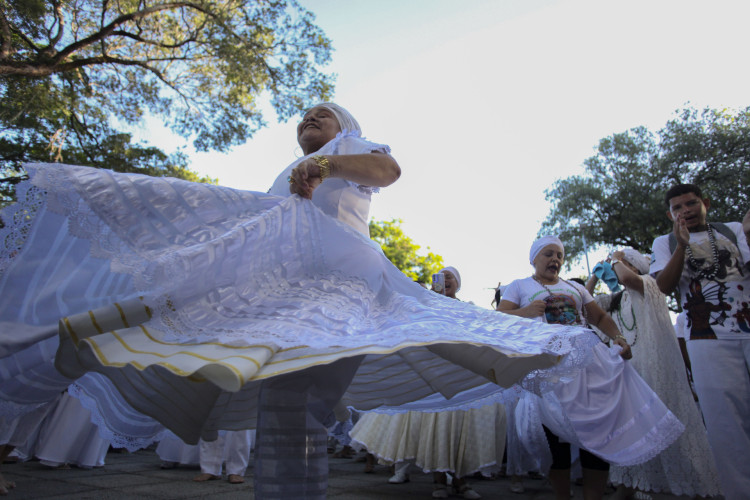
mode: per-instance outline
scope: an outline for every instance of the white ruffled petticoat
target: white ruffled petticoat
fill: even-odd
[[[1,213],[5,222],[0,250],[0,397],[30,407],[51,399],[77,378],[77,393],[116,444],[135,447],[154,438],[163,424],[187,442],[214,438],[220,429],[234,430],[254,427],[261,382],[327,366],[357,371],[342,401],[364,411],[383,405],[395,406],[440,392],[446,398],[490,381],[507,388],[520,381],[540,392],[573,375],[590,361],[588,336],[581,329],[550,325],[486,310],[440,296],[417,286],[389,262],[378,247],[365,236],[325,214],[312,201],[187,182],[63,165],[28,165],[31,180],[18,186],[18,203]],[[657,422],[642,420],[646,435]],[[676,428],[680,424],[668,413],[663,414]]]
[[[351,431],[352,445],[357,449],[365,449],[387,464],[391,464],[411,460],[425,472],[451,472],[462,478],[482,470],[498,470],[502,464],[506,438],[506,423],[505,408],[500,402],[466,410],[431,412],[412,411],[396,414],[369,412],[363,415]]]
[[[620,347],[608,348],[599,341],[592,349],[594,359],[570,380],[560,383],[540,396],[529,392],[522,395],[515,408],[513,417],[517,437],[526,455],[539,458],[540,470],[545,471],[550,467],[552,458],[543,428],[545,426],[562,441],[587,450],[612,464],[627,466],[644,462],[656,456],[677,439],[684,430],[684,426],[673,416],[628,362],[619,357]]]

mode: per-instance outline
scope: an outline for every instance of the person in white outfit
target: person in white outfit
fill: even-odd
[[[218,438],[213,441],[207,441],[201,440],[199,444],[201,473],[192,480],[199,482],[221,479],[222,475],[222,465],[225,464],[228,482],[232,484],[239,484],[244,483],[244,477],[249,461],[254,431],[246,430],[242,431],[228,431],[220,433]]]
[[[678,184],[668,190],[665,197],[668,218],[673,222],[672,232],[654,239],[650,271],[662,293],[668,294],[678,289],[682,308],[687,312],[688,348],[696,394],[699,398],[723,493],[728,500],[747,498],[750,493],[750,418],[750,289],[750,248],[747,243],[750,232],[750,210],[745,216],[743,222],[707,223],[707,211],[710,207],[710,200],[703,197],[700,187],[690,184]]]
[[[392,484],[400,484],[409,481],[409,469],[412,464],[424,470],[433,472],[434,488],[432,498],[449,498],[447,470],[451,472],[453,492],[465,499],[478,499],[482,497],[465,481],[465,476],[486,467],[501,463],[505,439],[505,413],[502,404],[495,404],[453,411],[431,412],[410,411],[393,415],[371,412],[364,415],[350,433],[352,441],[385,462],[394,464],[394,474],[388,481]],[[444,289],[436,290],[433,282],[433,290],[450,298],[460,300],[455,296],[461,286],[461,275],[455,267],[449,266],[438,272],[444,276]]]
[[[686,427],[686,432],[671,446],[651,460],[639,465],[628,467],[613,466],[610,470],[610,482],[620,486],[614,500],[634,497],[635,490],[673,493],[677,495],[712,497],[720,494],[715,463],[711,455],[704,425],[684,370],[682,357],[668,310],[666,298],[659,290],[655,280],[648,274],[650,258],[631,248],[614,251],[610,261],[601,263],[604,268],[610,267],[625,289],[613,294],[596,295],[595,301],[610,314],[631,346],[633,358],[630,362],[642,377]],[[587,283],[587,288],[591,293],[598,279],[595,274]]]
[[[496,309],[501,312],[558,324],[582,324],[586,321],[601,328],[613,343],[622,347],[621,356],[627,360],[632,356],[630,347],[610,316],[597,305],[584,287],[558,277],[566,254],[562,241],[554,236],[545,236],[532,243],[528,262],[535,268],[531,277],[512,281]],[[545,427],[545,433],[553,458],[549,471],[549,478],[557,499],[568,499],[570,490],[570,444]],[[606,485],[609,463],[584,449],[581,455],[584,469],[584,498],[601,498]]]
[[[98,427],[91,420],[91,412],[82,405],[79,399],[71,395],[66,391],[61,395],[43,421],[38,429],[17,451],[23,458],[37,457],[43,465],[55,468],[59,467],[66,468],[71,465],[81,468],[103,467],[110,442],[100,436]]]

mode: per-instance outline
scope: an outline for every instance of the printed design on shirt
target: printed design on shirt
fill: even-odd
[[[744,276],[743,268],[738,251],[735,256],[729,249],[718,246],[724,241],[717,241],[719,261],[719,269],[714,279],[721,281],[726,281],[728,276],[740,275],[739,277]],[[688,259],[686,259],[686,266],[690,274],[698,279],[704,279],[705,274],[713,271],[713,258],[710,247],[706,248],[708,242],[700,245],[700,252],[694,252],[694,259],[697,267]],[[697,245],[691,243],[693,248]],[[709,250],[707,256],[705,250]],[[699,253],[701,256],[695,255]]]
[[[715,331],[710,327],[713,324],[724,325],[728,311],[732,310],[730,305],[724,302],[723,298],[726,286],[722,283],[707,281],[706,294],[700,280],[694,279],[690,281],[689,290],[685,298],[684,307],[687,311],[688,325],[690,329],[690,340],[705,339],[716,339]],[[712,313],[719,313],[713,318]]]
[[[715,277],[705,278],[706,273],[712,272],[714,267],[711,247],[707,240],[697,244],[691,243],[694,255],[695,266],[688,258],[685,262],[686,275],[689,277],[688,288],[683,299],[683,307],[687,312],[688,326],[691,340],[716,338],[715,326],[725,332],[742,333],[750,333],[750,310],[742,287],[738,282],[744,279],[745,272],[740,253],[736,246],[724,238],[717,235],[718,271]]]
[[[559,294],[568,296],[573,300],[582,303],[583,298],[578,290],[564,282],[560,283],[562,284],[553,285],[542,288],[531,294],[528,299],[528,304],[536,300],[545,300],[545,297],[552,295]]]
[[[566,295],[550,295],[543,299],[545,303],[545,315],[547,322],[551,324],[578,325],[582,323],[575,300],[571,297]]]
[[[750,303],[747,301],[741,301],[737,311],[734,315],[739,330],[745,333],[750,333]],[[741,291],[744,291],[744,287],[739,284],[737,288]]]

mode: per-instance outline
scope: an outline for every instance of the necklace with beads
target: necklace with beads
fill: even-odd
[[[713,260],[713,264],[712,269],[701,269],[698,275],[698,279],[711,279],[715,278],[719,271],[719,260],[715,237],[711,225],[707,223],[707,232],[708,238],[711,248]],[[701,268],[699,264],[695,259],[690,244],[687,244],[686,251],[688,258],[688,260],[693,268],[697,269]]]
[[[626,330],[630,332],[635,331],[633,341],[628,343],[632,348],[636,344],[638,337],[638,333],[637,322],[632,304],[630,305],[632,321],[631,327],[627,325],[622,316],[622,303],[617,310],[617,314],[619,321],[620,325]]]
[[[530,276],[547,291],[550,296],[553,295],[554,295],[550,289],[535,275]]]

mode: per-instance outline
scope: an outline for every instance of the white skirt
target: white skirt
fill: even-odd
[[[546,427],[563,441],[587,450],[612,464],[626,466],[642,463],[655,457],[676,440],[684,430],[683,426],[663,404],[630,364],[619,356],[619,347],[609,348],[599,342],[593,349],[593,360],[573,377],[562,381],[540,396],[527,392],[519,399],[514,416],[516,437],[527,454],[532,457],[539,457],[541,471],[548,470],[552,458],[542,425]]]
[[[0,303],[0,398],[31,406],[51,399],[76,379],[82,401],[118,446],[138,447],[154,438],[161,423],[188,443],[214,439],[220,429],[254,428],[261,381],[352,357],[362,361],[342,402],[362,410],[418,400],[437,392],[446,398],[490,381],[504,388],[520,382],[541,393],[588,363],[591,342],[585,331],[498,313],[440,296],[418,286],[392,265],[375,243],[320,211],[313,203],[296,196],[286,198],[190,182],[55,164],[26,166],[32,179],[17,186],[18,203],[2,211],[8,225],[0,231],[0,295],[9,298]]]
[[[55,466],[69,464],[84,468],[99,467],[104,466],[106,456],[110,443],[99,435],[98,429],[91,421],[91,413],[80,404],[78,400],[65,392],[55,407],[46,417],[34,442],[27,442],[22,449],[28,450],[26,454],[36,456],[44,465]]]
[[[171,433],[167,433],[159,442],[156,448],[156,453],[163,462],[170,462],[183,465],[191,465],[196,466],[200,464],[200,449],[199,445],[190,445],[185,443],[178,437]]]
[[[396,414],[388,414],[371,412],[362,416],[350,433],[354,447],[366,449],[380,460],[389,464],[410,460],[426,472],[438,471],[455,473],[461,478],[481,470],[501,466],[503,457],[506,437],[506,421],[504,405],[498,403],[468,410],[433,412],[411,412]]]

